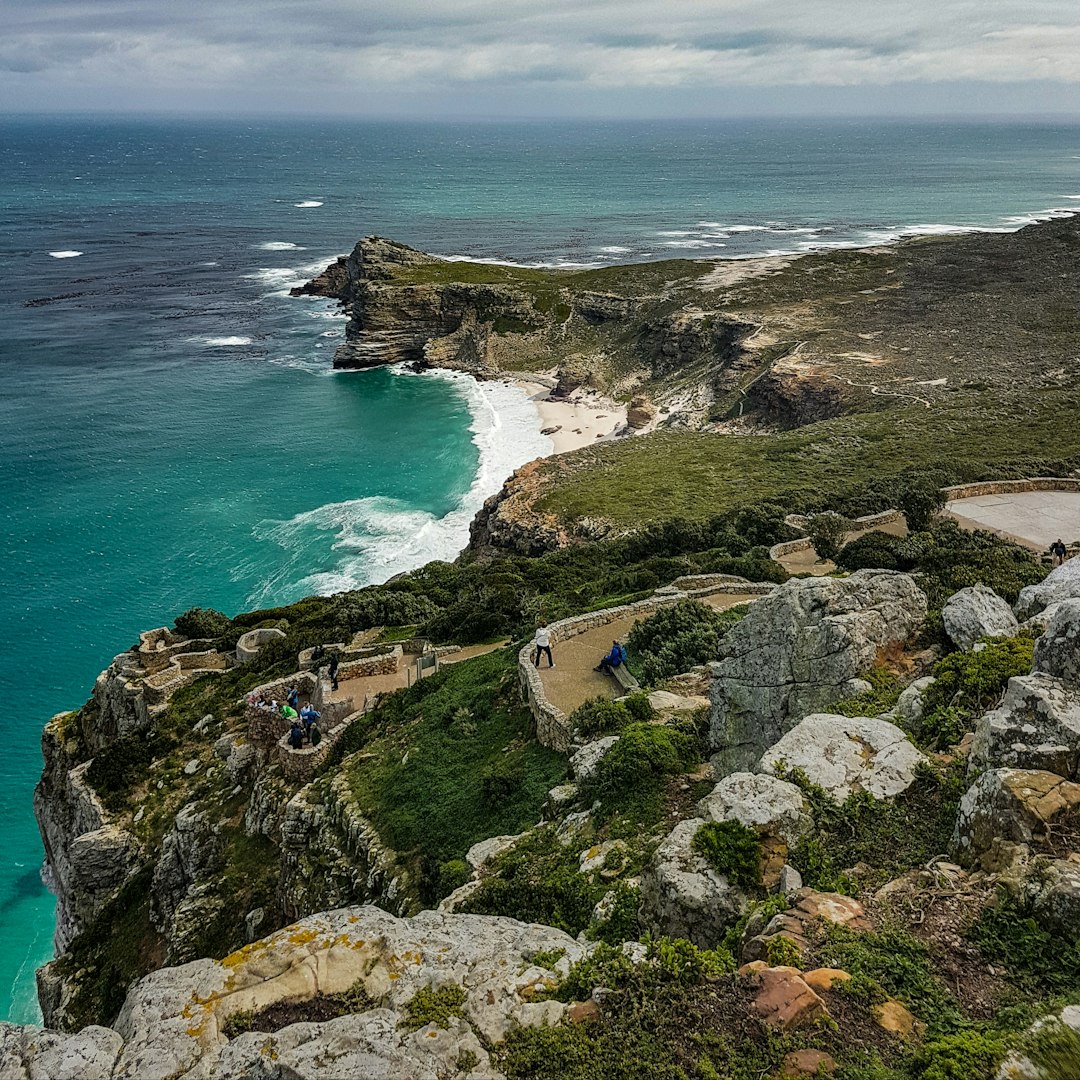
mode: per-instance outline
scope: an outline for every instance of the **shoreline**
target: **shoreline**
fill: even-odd
[[[552,399],[550,395],[557,381],[553,373],[506,372],[497,377],[502,381],[523,391],[535,408],[539,419],[541,433],[551,440],[553,447],[551,457],[615,438],[617,432],[626,429],[626,406],[595,391],[578,388],[567,399]]]

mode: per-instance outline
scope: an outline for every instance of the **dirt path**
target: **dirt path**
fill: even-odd
[[[632,626],[645,615],[614,621],[552,646],[556,666],[550,670],[543,659],[540,673],[546,696],[550,702],[567,714],[589,699],[600,696],[613,699],[623,694],[622,689],[613,677],[594,672],[593,668],[610,650],[613,639],[623,641]],[[759,599],[759,595],[741,594],[715,594],[701,599],[716,610],[724,610],[745,602]]]
[[[815,576],[825,576],[835,571],[838,566],[831,560],[820,560],[812,547],[788,553],[777,560],[791,575],[808,574]],[[873,532],[881,532],[896,536],[908,536],[907,523],[901,518],[883,525],[853,531],[845,535],[845,544]]]

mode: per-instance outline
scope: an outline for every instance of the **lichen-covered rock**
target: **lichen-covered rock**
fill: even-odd
[[[794,784],[766,774],[741,772],[725,777],[697,805],[698,816],[708,821],[737,820],[746,827],[777,836],[791,848],[813,827],[809,809],[802,791]]]
[[[927,611],[927,599],[909,575],[881,570],[861,570],[847,578],[793,579],[749,607],[746,616],[729,631],[724,642],[725,656],[715,665],[709,736],[718,776],[751,768],[763,752],[806,714],[824,710],[847,694],[850,681],[872,667],[879,648],[907,639],[921,627]]]
[[[570,769],[577,781],[586,782],[594,777],[601,760],[608,751],[615,745],[619,737],[614,735],[604,737],[583,746],[570,757]]]
[[[1035,643],[1033,670],[1057,677],[1069,690],[1080,690],[1080,599],[1070,599],[1058,605],[1044,632]]]
[[[1067,778],[1076,778],[1080,761],[1080,693],[1071,692],[1058,678],[1037,671],[1031,675],[1011,677],[1000,706],[982,717],[976,727],[969,760],[972,771],[1003,767],[1045,770]]]
[[[918,723],[922,718],[925,712],[925,699],[926,693],[935,680],[931,675],[916,680],[904,689],[899,696],[895,709],[895,716],[901,724],[908,728]]]
[[[346,1077],[367,1080],[399,1080],[406,1077],[464,1080],[469,1077],[497,1080],[501,1075],[491,1067],[488,1054],[468,1024],[461,1020],[451,1020],[446,1028],[431,1024],[412,1032],[399,1027],[399,1016],[390,1010],[381,1009],[320,1023],[297,1023],[270,1035],[252,1032],[238,1037],[226,1046],[214,1071],[214,1080],[270,1080],[300,1078],[307,1080],[341,1080]]]
[[[795,902],[786,910],[773,916],[767,921],[759,914],[752,914],[745,929],[741,958],[744,963],[760,962],[767,957],[769,944],[774,938],[783,937],[793,944],[804,956],[809,949],[809,939],[813,935],[812,924],[823,921],[855,931],[865,931],[871,927],[862,904],[853,898],[833,893],[823,893],[804,887],[795,896]]]
[[[1044,842],[1048,829],[1054,821],[1080,810],[1080,786],[1050,772],[1002,768],[981,773],[961,799],[951,846],[956,858],[965,865],[975,865],[1000,842],[1031,845]]]
[[[1035,871],[1026,878],[1025,888],[1034,918],[1048,930],[1066,940],[1074,939],[1080,922],[1080,862],[1075,862],[1070,859],[1039,859],[1036,864]]]
[[[123,1040],[117,1032],[103,1027],[89,1026],[74,1035],[64,1035],[34,1027],[0,1023],[0,1075],[7,1080],[110,1080]]]
[[[1080,559],[1071,559],[1055,569],[1039,584],[1025,587],[1020,591],[1015,608],[1016,615],[1022,620],[1031,618],[1051,605],[1080,596]]]
[[[558,982],[553,972],[532,962],[537,953],[561,951],[565,968],[587,955],[591,946],[550,927],[524,924],[509,918],[425,912],[406,920],[370,906],[323,912],[247,946],[220,962],[206,959],[150,973],[131,988],[112,1031],[95,1027],[67,1037],[27,1026],[0,1025],[0,1075],[24,1080],[92,1080],[236,1080],[254,1078],[336,1080],[343,1076],[385,1077],[492,1076],[483,1048],[504,1038],[513,1027],[558,1023],[567,1006],[544,997]],[[372,1006],[331,1022],[294,1024],[272,1035],[244,1035],[230,1041],[224,1033],[226,1020],[238,1012],[256,1012],[283,1002],[297,1004],[321,995],[338,994],[361,987]],[[411,1035],[403,1028],[404,1009],[420,990],[455,986],[464,993],[459,1015],[444,1029],[430,1025]]]
[[[681,821],[661,844],[641,877],[642,918],[654,933],[689,939],[701,947],[716,947],[726,930],[738,920],[749,902],[748,897],[712,868],[692,847],[693,837],[705,822],[700,817]]]
[[[1021,1050],[1014,1050],[1009,1053],[996,1074],[996,1080],[1061,1080],[1060,1075],[1053,1075],[1046,1069],[1032,1061]],[[1049,1026],[1061,1024],[1080,1034],[1080,1005],[1069,1005],[1056,1014],[1042,1018],[1033,1025],[1028,1034],[1033,1035]],[[1080,1066],[1075,1074],[1080,1076]]]
[[[823,788],[840,802],[854,792],[866,792],[878,799],[890,798],[907,789],[915,779],[917,767],[927,760],[898,727],[880,718],[848,717],[825,714],[814,714],[807,717],[764,753],[758,765],[759,772],[774,774],[777,769],[801,768],[811,782]]]
[[[1016,634],[1018,627],[1017,619],[1007,602],[983,584],[978,583],[974,586],[962,589],[947,599],[941,612],[946,633],[957,647],[966,651],[983,637],[1010,637]]]

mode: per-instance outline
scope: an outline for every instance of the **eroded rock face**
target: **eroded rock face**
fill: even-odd
[[[1022,620],[1029,619],[1038,614],[1051,605],[1070,599],[1080,597],[1080,559],[1071,559],[1055,569],[1039,584],[1025,587],[1020,592],[1015,608],[1016,615]]]
[[[832,893],[822,893],[805,887],[797,893],[793,905],[785,911],[775,915],[766,923],[760,914],[754,913],[748,921],[741,958],[744,963],[761,962],[767,957],[769,944],[774,938],[783,937],[793,944],[803,956],[809,949],[809,940],[814,922],[823,921],[857,931],[866,931],[871,927],[862,904],[852,898]]]
[[[771,774],[779,768],[803,770],[811,782],[822,787],[840,802],[854,792],[866,792],[878,799],[890,798],[907,789],[915,779],[917,766],[927,760],[898,727],[880,718],[847,717],[824,714],[814,714],[807,717],[764,753],[758,765],[758,771]]]
[[[95,1080],[209,1080],[302,1077],[306,1080],[339,1080],[343,1076],[383,1077],[492,1076],[483,1047],[502,1040],[512,1027],[558,1023],[567,1007],[557,1001],[535,1000],[557,982],[552,972],[531,962],[536,953],[563,950],[565,964],[575,963],[592,948],[555,929],[505,918],[426,911],[412,919],[400,919],[375,907],[359,907],[318,914],[253,944],[220,962],[205,959],[151,973],[131,989],[113,1029],[89,1028],[68,1037],[30,1027],[0,1024],[0,1075],[29,1080]],[[339,994],[360,984],[373,1003],[370,1009],[323,1023],[298,1023],[271,1035],[242,1035],[230,1041],[222,1032],[227,1019],[239,1011],[259,1011],[280,1002],[302,1002],[319,994]],[[403,1010],[419,990],[453,986],[463,989],[462,1013],[443,1030],[430,1025],[413,1034],[402,1027]]]
[[[1044,632],[1035,643],[1033,670],[1057,677],[1070,690],[1080,690],[1080,599],[1071,599],[1058,604]]]
[[[1001,768],[984,772],[972,785],[961,800],[951,845],[955,857],[966,866],[976,864],[991,852],[999,842],[1030,845],[1044,841],[1048,829],[1055,821],[1080,810],[1080,784],[1070,782],[1055,774],[1043,771]]]
[[[700,947],[711,948],[719,943],[727,929],[738,920],[749,901],[747,896],[728,882],[727,878],[713,870],[702,856],[693,849],[692,841],[705,819],[695,818],[681,821],[661,844],[641,878],[642,916],[652,931],[658,934],[689,939]]]
[[[1038,872],[1027,877],[1026,886],[1032,905],[1034,917],[1047,929],[1062,936],[1065,940],[1075,937],[1077,926],[1080,926],[1080,863],[1065,859],[1039,860]]]
[[[895,641],[905,641],[922,625],[927,609],[927,599],[909,575],[880,570],[861,570],[845,579],[793,579],[751,606],[745,617],[730,630],[725,640],[726,656],[715,665],[709,738],[715,753],[713,761],[719,775],[752,768],[763,752],[807,714],[826,709],[848,693],[848,683],[873,665],[878,649]]]
[[[984,715],[977,724],[969,760],[972,771],[1000,767],[1045,770],[1066,778],[1075,779],[1080,765],[1080,694],[1069,691],[1060,680],[1050,675],[1037,672],[1031,675],[1012,677],[999,707]]]
[[[747,773],[735,773],[720,781],[709,795],[700,801],[697,808],[699,816],[708,821],[736,820],[747,827],[777,836],[790,848],[813,827],[809,809],[801,790],[793,784],[770,775]]]
[[[957,647],[966,651],[983,637],[1011,637],[1017,633],[1018,622],[1009,605],[991,589],[979,583],[974,586],[960,590],[946,601],[941,612],[946,633]]]

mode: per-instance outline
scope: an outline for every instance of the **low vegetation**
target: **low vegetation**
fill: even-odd
[[[665,679],[718,658],[721,644],[726,631],[744,615],[740,609],[718,612],[698,600],[687,599],[660,610],[635,624],[626,639],[630,668],[644,685],[655,687]]]

